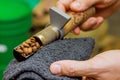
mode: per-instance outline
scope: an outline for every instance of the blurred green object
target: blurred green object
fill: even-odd
[[[13,55],[13,48],[20,44],[21,43],[29,37],[29,31],[32,25],[32,12],[28,4],[23,2],[12,0],[14,1],[10,0],[0,0],[0,80],[2,80],[3,72],[10,61],[10,60],[14,58]]]
[[[3,75],[3,72],[6,66],[1,65],[3,66],[1,66],[0,64],[0,80],[4,80],[2,79]]]
[[[34,9],[34,7],[42,0],[20,0],[18,1],[23,1],[29,5],[32,10]]]

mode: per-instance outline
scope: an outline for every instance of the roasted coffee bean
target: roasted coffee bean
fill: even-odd
[[[28,44],[24,42],[22,45],[25,47],[29,47],[29,44]]]
[[[36,44],[35,43],[31,43],[31,47],[35,46]]]
[[[23,53],[23,50],[19,48],[20,49],[16,49],[17,52],[22,53]]]
[[[32,37],[31,40],[31,42],[36,42],[35,38]]]
[[[36,42],[36,47],[39,48],[40,48],[40,46],[38,42]]]
[[[21,46],[18,46],[16,50],[19,49],[21,49]]]
[[[28,48],[24,48],[23,50],[24,54],[28,54]]]
[[[30,47],[29,46],[28,51],[29,54],[32,53],[32,48]]]
[[[32,43],[31,42],[31,40],[29,39],[25,42],[28,44]]]
[[[37,49],[37,47],[35,46],[32,47],[33,52],[35,52]]]
[[[35,41],[35,39],[36,38],[32,37],[30,39]]]
[[[24,46],[22,45],[19,47],[22,49],[24,49]]]
[[[41,46],[37,41],[36,43],[36,39],[33,37],[31,37],[31,38],[22,43],[19,47],[17,47],[16,51],[23,55],[23,56],[27,56],[33,52],[37,51],[37,48],[38,50]]]

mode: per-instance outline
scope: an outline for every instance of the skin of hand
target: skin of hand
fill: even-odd
[[[97,28],[103,23],[104,19],[110,16],[115,12],[117,11],[120,6],[120,0],[59,0],[57,4],[57,7],[63,11],[65,12],[69,11],[78,12],[83,11],[91,7],[92,6],[94,6],[96,8],[96,12],[95,16],[94,16],[90,18],[85,22],[81,25],[79,27],[75,28],[73,32],[76,34],[79,34],[80,32],[80,30],[86,31],[93,30]]]
[[[80,61],[66,60],[54,62],[52,65],[51,63],[50,70],[53,74],[60,75],[60,76],[63,75],[73,77],[77,77],[84,76],[84,79],[83,80],[120,80],[120,50],[112,50],[110,51],[104,52],[88,60],[84,61]],[[85,78],[86,76],[86,79]]]

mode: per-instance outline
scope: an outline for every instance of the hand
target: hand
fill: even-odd
[[[92,30],[96,29],[97,28],[101,25],[105,18],[109,17],[111,15],[116,11],[117,11],[120,6],[120,0],[59,0],[57,4],[57,7],[65,12],[67,12],[69,10],[76,12],[83,11],[87,9],[92,6],[94,6],[96,8],[97,12],[94,17],[89,18],[87,21],[75,29],[74,32],[75,34],[79,34],[80,33],[80,29],[85,31]]]
[[[52,64],[51,63],[50,69],[52,73],[58,75],[62,75],[78,77],[83,76],[87,77],[88,80],[120,80],[120,50],[110,50],[112,51],[108,51],[100,54],[91,59],[84,61],[77,61],[65,60],[56,62]]]

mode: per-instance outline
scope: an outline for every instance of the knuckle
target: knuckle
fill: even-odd
[[[77,71],[74,66],[69,66],[69,68],[67,70],[67,75],[71,76],[75,76],[77,72]]]

